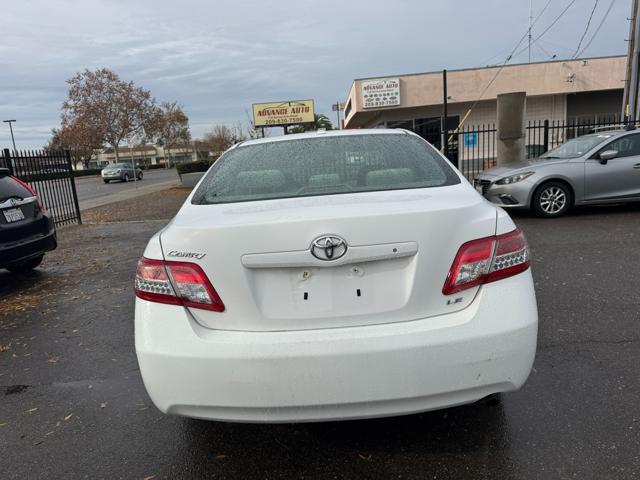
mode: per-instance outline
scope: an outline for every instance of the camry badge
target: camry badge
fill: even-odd
[[[313,256],[321,260],[336,260],[344,256],[347,250],[347,244],[344,239],[336,235],[324,235],[315,239],[312,243],[311,248],[311,252]]]

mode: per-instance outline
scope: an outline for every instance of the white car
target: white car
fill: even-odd
[[[163,412],[196,418],[245,422],[297,422],[365,418],[415,413],[473,402],[494,394],[518,389],[528,377],[535,356],[538,318],[526,240],[507,214],[481,197],[450,163],[423,139],[408,131],[378,129],[308,133],[241,142],[226,152],[205,175],[173,220],[151,239],[138,265],[136,277],[135,345],[143,380],[153,402]]]

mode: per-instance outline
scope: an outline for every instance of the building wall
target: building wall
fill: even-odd
[[[621,81],[625,76],[626,56],[617,56],[580,60],[569,60],[505,66],[484,94],[482,98],[494,101],[498,94],[524,90],[531,98],[548,97],[561,98],[569,94],[607,90],[620,90],[623,86]],[[442,72],[392,76],[400,78],[400,106],[363,110],[361,99],[362,93],[361,88],[362,80],[354,80],[349,92],[347,102],[351,101],[352,108],[345,118],[345,128],[363,127],[369,124],[380,123],[376,120],[381,116],[387,117],[392,110],[407,110],[432,106],[441,109],[442,99]],[[474,102],[498,71],[498,67],[490,68],[455,70],[448,72],[448,93],[452,105],[467,104]],[[559,112],[558,108],[567,109],[552,103],[552,112]],[[533,112],[537,108],[535,100],[532,104]]]
[[[590,92],[583,92],[570,95],[567,96],[567,119],[571,121],[607,119],[612,117],[621,115],[622,109],[623,89],[617,90]]]

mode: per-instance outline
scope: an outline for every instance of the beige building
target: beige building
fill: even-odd
[[[189,162],[198,160],[198,154],[207,156],[210,152],[198,152],[191,147],[180,147],[173,148],[169,151],[162,146],[151,144],[142,146],[138,146],[130,148],[126,147],[118,147],[118,153],[120,162],[129,162],[134,161],[136,165],[142,166],[157,165],[165,165],[170,158],[171,164]],[[102,168],[109,164],[116,163],[116,156],[113,148],[107,148],[97,151],[94,155],[90,164],[91,168]]]
[[[498,94],[523,91],[527,94],[525,123],[536,121],[565,122],[597,122],[620,118],[626,66],[626,56],[613,56],[575,60],[562,60],[505,66],[498,74],[500,67],[451,70],[447,71],[448,114],[447,129],[454,130],[464,118],[464,127],[492,127],[496,121],[496,98]],[[439,147],[440,143],[440,120],[443,113],[443,79],[441,71],[433,72],[358,79],[352,83],[345,105],[344,128],[400,127],[415,131]],[[563,138],[553,138],[551,143],[562,142]],[[475,102],[473,109],[466,114]],[[558,130],[557,136],[564,133]]]

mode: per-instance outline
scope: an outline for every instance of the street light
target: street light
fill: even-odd
[[[16,148],[14,136],[12,128],[12,123],[17,121],[14,119],[10,120],[3,120],[4,123],[8,123],[10,128],[11,136],[14,152],[18,150]]]

